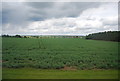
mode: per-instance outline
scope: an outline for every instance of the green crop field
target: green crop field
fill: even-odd
[[[8,69],[15,68],[13,69],[20,68],[18,69],[25,68],[44,69],[51,69],[63,71],[66,70],[72,71],[87,70],[97,70],[101,69],[106,70],[112,69],[110,70],[117,70],[118,66],[119,59],[118,58],[118,42],[101,41],[95,40],[87,40],[79,38],[15,38],[5,37],[7,38],[2,38],[2,45],[3,43],[2,50],[3,55],[2,53],[3,68],[8,68],[5,70],[3,70],[4,75],[3,76],[4,78],[5,73],[8,75],[7,73],[9,73]],[[15,72],[10,70],[12,74],[12,72]],[[117,77],[117,72],[116,75]],[[71,74],[72,76],[72,73]],[[47,79],[47,76],[46,77]]]

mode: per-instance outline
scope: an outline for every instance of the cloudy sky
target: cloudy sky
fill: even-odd
[[[93,33],[107,31],[114,31],[118,30],[118,3],[116,2],[74,2],[3,2],[2,5],[2,34],[8,34],[15,35],[13,34],[30,35],[86,35],[90,33]]]

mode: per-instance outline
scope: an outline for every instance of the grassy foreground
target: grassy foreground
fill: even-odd
[[[70,71],[66,70],[43,70],[39,69],[27,68],[15,69],[3,68],[3,75],[2,73],[3,79],[118,79],[118,71],[116,70],[78,70],[72,71],[68,70]]]

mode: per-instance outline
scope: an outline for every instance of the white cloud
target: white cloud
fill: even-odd
[[[47,19],[43,21],[37,21],[29,22],[29,24],[24,28],[19,27],[18,29],[15,29],[16,31],[9,32],[10,34],[14,33],[19,34],[36,34],[34,35],[43,34],[55,34],[72,35],[85,35],[91,33],[99,32],[104,31],[117,30],[118,28],[118,23],[117,25],[118,18],[117,20],[118,16],[118,12],[117,3],[107,3],[109,4],[104,4],[96,8],[92,8],[84,10],[78,17],[69,17],[55,18]],[[5,30],[8,30],[9,29],[11,25],[9,24],[5,26]],[[8,31],[4,31],[4,33],[8,33]],[[60,6],[59,4],[58,6]],[[10,29],[9,31],[11,31]]]

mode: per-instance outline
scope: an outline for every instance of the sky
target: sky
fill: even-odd
[[[2,2],[2,9],[0,9],[0,12],[2,12],[2,34],[7,34],[14,35],[18,34],[23,35],[87,35],[91,33],[94,33],[108,31],[117,31],[118,29],[118,3],[116,2]],[[1,24],[0,22],[0,26],[1,28]]]

